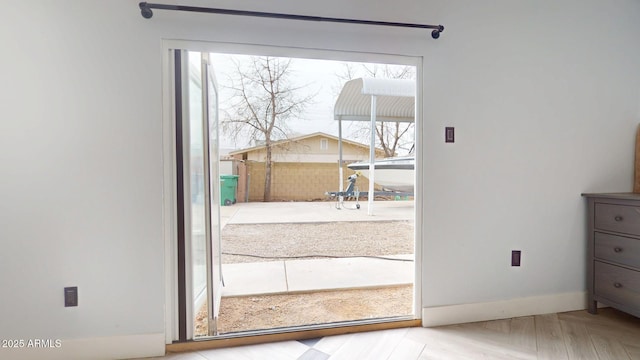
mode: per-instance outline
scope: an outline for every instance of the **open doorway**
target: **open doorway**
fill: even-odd
[[[379,322],[418,318],[419,290],[415,280],[420,265],[416,259],[415,191],[397,191],[375,183],[375,214],[368,214],[370,204],[362,202],[369,187],[367,174],[347,165],[368,162],[371,133],[367,123],[344,122],[340,130],[331,109],[345,82],[362,77],[403,78],[416,81],[417,64],[348,62],[311,59],[219,54],[208,54],[218,87],[220,153],[216,159],[209,159],[212,168],[218,166],[219,174],[210,168],[209,179],[212,185],[219,176],[223,187],[219,198],[209,201],[220,212],[218,229],[211,221],[211,234],[220,231],[219,261],[224,284],[211,299],[220,305],[212,309],[207,303],[193,302],[193,338],[273,331],[310,326],[337,326],[362,322]],[[243,63],[259,67],[257,61],[283,61],[293,74],[290,86],[303,98],[312,100],[285,124],[275,124],[280,133],[272,139],[263,138],[249,124],[249,132],[229,124],[242,122],[241,113],[258,109],[241,109],[238,94],[246,101],[251,97],[247,88],[243,89],[230,79],[242,71]],[[388,122],[376,122],[373,151],[377,159],[412,156],[416,146],[416,122]],[[233,199],[224,198],[229,190],[224,188],[226,179],[231,179]],[[355,193],[343,193],[351,183],[361,191]],[[406,173],[404,179],[415,183],[415,174]],[[338,161],[338,147],[344,157],[341,167]],[[267,170],[266,156],[271,156],[271,169]],[[267,185],[266,172],[271,172],[271,185]],[[271,154],[267,155],[266,143],[271,143]],[[267,104],[259,110],[266,113],[270,108]],[[216,251],[213,246],[204,252]]]

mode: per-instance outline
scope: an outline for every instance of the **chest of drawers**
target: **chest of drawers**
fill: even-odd
[[[584,194],[588,201],[587,258],[587,275],[588,311],[594,315],[597,311],[597,303],[599,302],[640,317],[640,194],[628,193],[603,194]]]

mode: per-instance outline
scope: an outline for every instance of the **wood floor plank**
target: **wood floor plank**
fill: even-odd
[[[557,359],[559,360],[568,359],[568,355],[561,326],[557,314],[546,314],[534,316],[536,332],[537,354],[539,359]]]
[[[626,350],[622,344],[614,338],[609,336],[604,336],[596,334],[591,334],[590,337],[598,356],[599,360],[629,360],[630,358]]]
[[[419,360],[440,360],[444,359],[453,360],[472,360],[481,359],[481,357],[475,354],[473,356],[468,353],[466,354],[461,353],[462,349],[452,349],[446,346],[426,346],[418,359]]]
[[[560,320],[560,322],[563,332],[567,352],[570,360],[597,360],[598,356],[594,348],[585,325],[578,322],[572,322],[565,320]]]
[[[559,320],[565,320],[575,322],[584,322],[589,323],[605,321],[606,322],[610,321],[610,317],[602,315],[595,315],[582,311],[576,311],[572,312],[561,313],[557,314]]]
[[[425,344],[405,337],[400,342],[393,351],[387,360],[415,360],[419,358],[425,348]]]
[[[590,314],[586,312],[572,312],[568,313],[562,313],[558,314],[558,319],[568,321],[574,323],[580,323],[588,325],[593,325],[593,324],[606,326],[610,326],[614,324],[620,324],[618,321],[607,313],[603,313],[596,315]]]
[[[612,326],[631,330],[635,330],[640,328],[640,319],[612,308],[604,308],[599,310],[598,314],[596,315],[591,314],[586,311],[579,311],[563,313],[558,313],[558,318],[561,320],[566,320],[574,322],[582,322],[586,324],[596,324]]]
[[[369,359],[375,360],[376,359],[386,360],[397,346],[404,338],[408,330],[407,328],[401,329],[387,330],[376,332],[355,334],[329,358],[332,360]]]
[[[584,311],[523,317],[510,319],[430,328],[407,328],[325,337],[315,344],[311,355],[307,346],[297,342],[286,342],[202,351],[169,356],[161,359],[244,359],[248,360],[268,358],[292,360],[300,358],[302,351],[308,351],[302,355],[314,360],[328,357],[333,360],[352,359],[407,360],[448,359],[466,359],[517,360],[549,359],[554,360],[575,359],[586,360],[591,359],[640,360],[640,319],[612,309],[601,309],[598,315],[592,315]]]
[[[331,355],[338,351],[340,347],[342,347],[350,338],[354,336],[354,334],[345,334],[341,335],[328,336],[323,338],[318,342],[314,346],[314,348],[327,354]]]
[[[296,359],[297,360],[327,360],[329,359],[329,355],[312,348],[309,348],[303,355]]]
[[[424,340],[426,344],[418,360],[434,360],[438,359],[471,360],[481,359],[512,360],[516,358],[512,356],[496,353],[487,348],[487,344],[483,344],[460,335],[459,329],[449,329],[453,331],[443,331],[441,329],[431,332]]]
[[[597,316],[605,316],[615,320],[617,324],[622,324],[626,326],[627,325],[634,327],[640,327],[640,318],[621,311],[613,308],[605,308],[601,309],[600,308]]]
[[[630,359],[635,360],[640,360],[640,345],[632,345],[628,344],[630,345],[624,345],[626,351],[630,358]]]
[[[421,331],[415,330],[407,336],[427,344],[420,359],[439,358],[443,358],[445,353],[449,353],[452,358],[465,358],[476,359],[480,358],[495,359],[536,359],[535,351],[528,351],[519,347],[513,346],[510,342],[510,335],[484,328],[482,324],[464,324],[460,325],[428,329],[424,329]]]
[[[466,338],[468,342],[479,348],[484,349],[492,354],[502,354],[507,355],[515,359],[533,359],[537,358],[535,345],[532,347],[523,346],[518,342],[513,342],[513,335],[509,332],[503,332],[505,328],[504,323],[500,325],[500,331],[489,329],[478,330],[473,328],[466,328],[463,324],[457,334]],[[508,324],[512,323],[509,319]],[[512,326],[508,325],[509,329]]]
[[[293,360],[297,359],[307,351],[308,347],[296,341],[286,341],[284,342],[270,343],[246,346],[242,347],[217,349],[211,350],[204,350],[198,352],[201,356],[209,360],[225,360],[229,359],[248,360],[263,358],[278,360]]]
[[[510,343],[514,345],[537,353],[537,341],[536,336],[535,321],[533,316],[526,316],[528,317],[512,318],[510,326]]]
[[[510,333],[511,323],[511,319],[503,319],[499,320],[496,320],[488,321],[484,323],[484,328],[496,331],[507,334]]]
[[[589,334],[593,335],[597,335],[613,339],[623,344],[636,345],[640,342],[640,329],[635,330],[630,330],[626,328],[622,327],[619,328],[613,325],[588,324],[590,325],[586,325]]]

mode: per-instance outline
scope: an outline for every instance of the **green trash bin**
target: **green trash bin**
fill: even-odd
[[[236,203],[236,192],[238,181],[238,175],[220,175],[220,199],[221,205],[225,206],[229,206]]]

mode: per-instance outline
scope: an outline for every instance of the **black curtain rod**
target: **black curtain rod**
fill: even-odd
[[[410,28],[433,29],[431,33],[432,38],[438,39],[441,32],[445,30],[443,25],[430,25],[406,23],[350,19],[300,15],[249,11],[225,9],[186,6],[178,5],[173,5],[157,4],[144,2],[140,2],[139,5],[142,16],[147,19],[151,18],[153,15],[152,9],[171,10],[232,15],[271,18],[308,21],[344,23],[372,25],[401,27]]]

